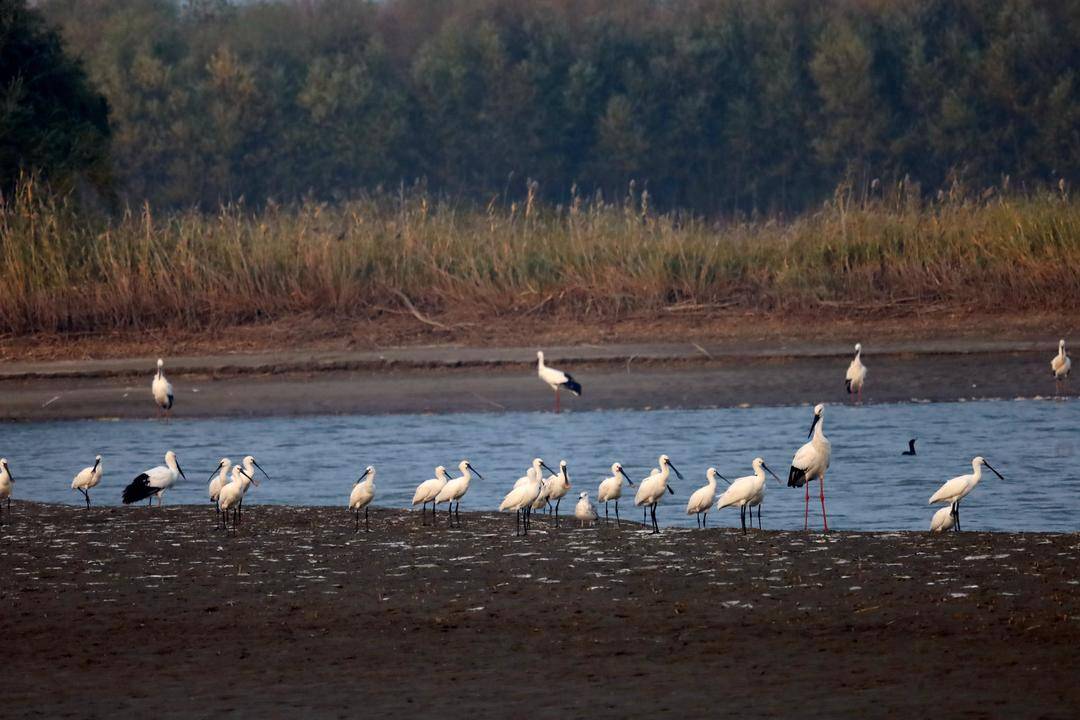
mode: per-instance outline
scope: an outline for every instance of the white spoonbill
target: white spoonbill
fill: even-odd
[[[359,532],[359,512],[363,508],[365,516],[365,532],[370,531],[369,518],[369,506],[375,495],[375,478],[376,472],[374,467],[369,465],[355,482],[349,498],[349,509],[355,511],[355,532]]]
[[[824,404],[818,404],[814,409],[813,421],[808,435],[811,439],[796,452],[790,468],[788,482],[789,487],[806,487],[804,514],[804,530],[808,528],[809,482],[819,480],[824,531],[828,533],[827,517],[825,503],[824,484],[825,474],[829,466],[831,455],[831,444],[824,434],[823,427]]]
[[[434,501],[434,505],[449,503],[447,510],[449,525],[453,526],[455,519],[460,526],[459,512],[461,499],[467,493],[473,472],[481,481],[483,477],[472,465],[467,459],[461,461],[458,466],[462,476],[450,479],[439,492]],[[433,507],[433,517],[435,512]]]
[[[659,457],[659,471],[640,481],[635,497],[635,506],[643,506],[643,527],[648,525],[644,518],[645,509],[651,510],[651,516],[654,534],[659,532],[656,516],[656,508],[665,491],[674,495],[674,490],[667,482],[671,470],[675,471],[677,477],[682,480],[681,472],[670,462],[668,455],[664,454]]]
[[[231,459],[224,457],[220,461],[216,469],[210,474],[209,479],[208,493],[210,502],[217,504],[219,496],[221,490],[229,481],[228,477],[232,467]]]
[[[1069,376],[1071,369],[1071,358],[1066,354],[1065,347],[1065,339],[1059,340],[1058,353],[1051,361],[1051,371],[1060,392],[1060,384]]]
[[[953,528],[955,520],[952,505],[943,507],[937,510],[931,520],[930,531],[936,533],[944,532]]]
[[[7,501],[6,503],[8,514],[10,514],[10,507],[11,497],[13,490],[14,480],[9,467],[7,458],[0,458],[0,502]]]
[[[605,509],[605,522],[609,522],[608,513],[608,502],[615,500],[615,512],[617,520],[617,525],[621,526],[618,508],[618,501],[622,494],[622,484],[623,478],[633,488],[633,483],[625,472],[621,464],[617,462],[611,465],[612,476],[604,479],[600,484],[597,497],[598,501],[604,503]]]
[[[243,458],[242,463],[247,477],[254,478],[256,467],[260,471],[267,480],[271,480],[270,476],[256,461],[255,456],[248,455]],[[243,491],[237,509],[237,521],[242,520],[242,508],[244,497],[250,486],[251,482],[245,482],[243,486]]]
[[[699,528],[705,528],[707,521],[707,514],[715,497],[718,477],[728,482],[713,466],[707,469],[707,484],[693,492],[686,507],[686,515],[695,514],[697,522]]]
[[[765,472],[767,471],[782,485],[781,481],[765,463],[761,457],[756,457],[752,463],[754,475],[741,477],[734,480],[721,496],[717,503],[717,510],[731,506],[740,508],[742,531],[746,534],[746,513],[749,508],[751,513],[750,520],[751,529],[753,525],[752,507],[759,507],[759,527],[761,522],[760,515],[760,507],[764,498],[766,479]]]
[[[560,388],[564,387],[576,396],[581,396],[582,386],[567,373],[545,365],[543,351],[537,351],[538,363],[538,375],[540,379],[551,387],[555,393],[555,412],[560,413]]]
[[[867,372],[867,368],[863,364],[861,360],[861,354],[862,348],[861,343],[856,343],[854,347],[855,349],[855,355],[850,363],[845,376],[845,383],[848,394],[857,393],[860,403],[862,389]]]
[[[101,455],[97,455],[93,466],[82,469],[79,473],[74,476],[71,486],[71,490],[79,490],[84,496],[87,509],[90,508],[89,490],[99,484],[102,478],[103,471]]]
[[[930,498],[928,505],[943,502],[950,504],[956,532],[960,530],[959,513],[959,504],[962,499],[972,492],[981,479],[983,465],[996,474],[1001,480],[1006,479],[981,456],[972,459],[972,473],[955,477],[943,484]]]
[[[527,482],[515,485],[504,498],[499,507],[500,512],[515,510],[515,535],[521,534],[523,529],[526,536],[529,525],[529,515],[532,504],[541,491],[543,480],[542,475],[534,464],[527,472],[526,478]]]
[[[422,524],[426,524],[426,506],[428,502],[432,503],[433,517],[434,524],[434,502],[439,493],[445,486],[450,479],[446,472],[445,467],[440,465],[435,468],[435,477],[427,480],[419,484],[416,489],[411,503],[414,508],[416,504],[422,504]]]
[[[156,403],[159,408],[159,416],[163,414],[167,417],[174,403],[174,397],[173,388],[171,384],[166,378],[163,372],[164,361],[160,357],[157,361],[157,370],[151,386],[153,396]]]
[[[151,506],[155,494],[159,500],[159,507],[163,504],[163,492],[174,485],[180,477],[187,479],[178,463],[175,453],[171,450],[165,453],[165,465],[152,468],[141,473],[123,490],[122,497],[123,504],[129,504],[149,498]]]
[[[218,492],[217,501],[217,509],[223,523],[223,529],[228,530],[228,520],[229,510],[232,510],[233,518],[233,530],[235,531],[238,520],[238,508],[249,483],[259,484],[255,477],[248,474],[240,464],[231,468],[231,482],[224,483]]]
[[[571,488],[566,461],[561,459],[559,473],[553,475],[547,479],[546,486],[547,501],[550,502],[554,501],[555,524],[557,528],[559,524],[559,507],[561,500],[568,492]]]
[[[582,491],[579,495],[579,499],[575,507],[575,518],[579,520],[579,527],[584,527],[586,522],[591,524],[597,520],[598,516],[595,508],[589,500],[587,491]]]

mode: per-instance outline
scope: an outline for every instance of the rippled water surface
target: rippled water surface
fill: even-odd
[[[81,495],[69,488],[72,475],[102,453],[106,477],[91,494],[96,504],[118,504],[122,487],[141,470],[161,463],[165,449],[176,450],[187,478],[166,493],[166,504],[206,502],[207,477],[222,455],[236,460],[253,453],[271,476],[244,503],[344,504],[355,478],[367,463],[378,467],[376,506],[407,507],[417,483],[431,477],[435,464],[454,468],[466,456],[485,478],[473,482],[461,509],[494,509],[536,454],[552,465],[567,459],[573,489],[561,506],[570,515],[580,489],[592,495],[613,461],[621,461],[635,481],[649,472],[660,453],[668,453],[685,478],[671,481],[677,494],[666,496],[657,516],[662,524],[695,525],[683,512],[691,491],[704,484],[705,469],[712,465],[729,478],[749,474],[752,457],[759,454],[785,480],[793,452],[805,441],[812,410],[807,407],[737,409],[523,413],[180,420],[167,424],[152,421],[83,421],[0,425],[0,453],[9,459],[19,499],[81,503]],[[962,519],[965,530],[1074,531],[1080,527],[1080,470],[1078,466],[1080,403],[1047,401],[989,401],[981,402],[827,407],[825,430],[833,445],[832,466],[825,482],[830,526],[837,529],[926,529],[934,509],[927,506],[928,497],[948,478],[970,472],[971,456],[982,453],[1007,478],[1004,483],[989,473],[964,503]],[[802,527],[804,491],[781,486],[770,479],[762,517],[766,528]],[[710,512],[710,525],[739,525],[737,509]],[[633,488],[624,488],[623,518],[641,518],[632,507]],[[901,457],[908,437],[919,437],[917,457]],[[821,523],[814,482],[811,521]]]

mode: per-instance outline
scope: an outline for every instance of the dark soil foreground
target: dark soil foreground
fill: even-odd
[[[372,511],[372,532],[356,534],[345,509],[250,506],[236,537],[221,534],[210,506],[82,510],[17,501],[0,528],[0,716],[82,717],[303,716],[336,717],[696,717],[729,715],[783,717],[1077,717],[1080,713],[1080,539],[1077,535],[796,533],[668,530],[654,537],[636,527],[579,529],[573,521],[556,530],[538,518],[529,537],[515,538],[512,516],[462,514],[463,529],[422,527],[417,514],[379,508]]]

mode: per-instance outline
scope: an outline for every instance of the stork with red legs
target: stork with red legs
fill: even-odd
[[[824,404],[818,404],[814,409],[814,414],[808,437],[811,439],[796,452],[790,468],[788,482],[789,487],[806,487],[804,515],[804,530],[808,528],[809,486],[808,483],[815,480],[819,481],[819,485],[824,531],[828,532],[824,487],[825,474],[829,467],[831,452],[831,442],[824,436],[823,426]]]

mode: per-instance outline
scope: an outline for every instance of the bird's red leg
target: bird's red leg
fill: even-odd
[[[820,497],[822,509],[824,532],[828,532],[827,518],[826,513],[825,503],[824,486],[824,475],[819,479],[820,485]]]
[[[804,518],[804,531],[808,529],[808,514],[809,492],[808,480],[805,485],[806,493],[805,499]]]
[[[560,395],[557,387],[555,390],[555,412],[556,414],[560,413]]]

